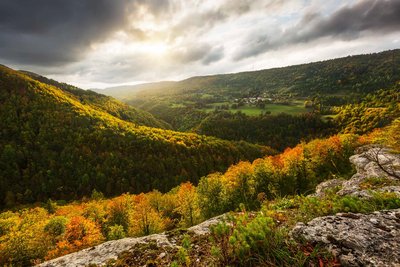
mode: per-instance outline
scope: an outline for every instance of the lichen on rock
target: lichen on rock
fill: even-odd
[[[295,240],[307,241],[313,245],[319,245],[331,251],[339,260],[343,266],[400,266],[400,209],[394,210],[377,211],[369,214],[339,213],[333,216],[318,217],[306,224],[302,223],[298,223],[291,233]]]

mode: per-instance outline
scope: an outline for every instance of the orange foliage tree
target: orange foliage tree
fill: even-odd
[[[56,248],[48,252],[46,257],[48,259],[57,257],[76,251],[92,246],[96,245],[105,240],[103,236],[98,225],[92,221],[81,216],[76,216],[71,218],[70,222],[66,225],[66,229],[65,234],[62,240],[57,243]]]

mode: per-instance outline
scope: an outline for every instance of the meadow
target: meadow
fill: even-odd
[[[312,109],[304,107],[304,101],[294,101],[290,104],[282,104],[272,103],[266,104],[264,108],[258,107],[255,105],[251,105],[247,104],[243,106],[236,108],[231,108],[232,103],[228,102],[223,102],[215,103],[211,104],[212,107],[205,108],[200,110],[208,113],[215,111],[216,108],[224,105],[230,107],[226,110],[235,113],[239,111],[245,114],[251,116],[257,116],[264,113],[269,113],[272,115],[276,115],[282,113],[286,113],[292,115],[297,115],[306,113],[312,111]]]

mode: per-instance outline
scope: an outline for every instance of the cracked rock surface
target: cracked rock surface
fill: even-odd
[[[314,245],[319,245],[331,251],[338,259],[343,266],[400,266],[400,209],[395,210],[379,211],[368,214],[340,213],[334,216],[328,216],[316,218],[306,224],[302,223],[298,223],[291,233],[295,240],[305,240]]]

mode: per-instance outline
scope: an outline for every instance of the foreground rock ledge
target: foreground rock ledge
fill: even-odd
[[[70,267],[87,266],[91,264],[95,264],[100,266],[106,264],[108,260],[116,259],[121,252],[129,251],[136,245],[140,243],[148,243],[154,241],[158,247],[168,247],[172,248],[177,246],[174,240],[166,233],[159,234],[155,234],[143,237],[133,238],[127,238],[106,242],[97,246],[86,249],[60,257],[43,263],[37,266],[44,267]],[[223,220],[225,215],[217,216],[197,225],[186,230],[194,235],[204,235],[210,233],[210,227]]]
[[[314,245],[319,245],[331,251],[338,259],[343,266],[400,266],[400,209],[390,210],[379,211],[368,214],[338,213],[337,215],[321,217],[314,219],[306,224],[298,223],[292,231],[292,236],[297,240],[304,240]]]

